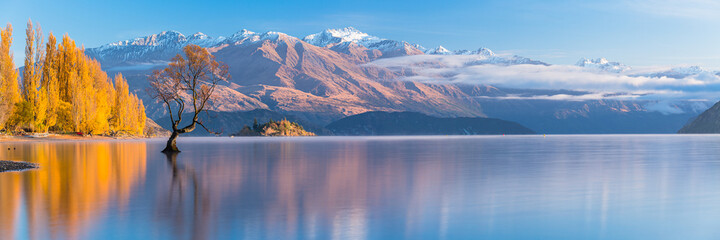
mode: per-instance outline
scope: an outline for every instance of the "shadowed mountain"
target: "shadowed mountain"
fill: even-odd
[[[705,109],[704,104],[700,102],[696,105],[681,103],[669,104],[670,108],[679,112],[669,113],[648,110],[659,103],[655,101],[590,100],[586,101],[529,100],[510,100],[486,99],[479,102],[484,106],[484,112],[489,116],[517,122],[540,133],[567,134],[611,134],[615,133],[632,134],[657,133],[674,133],[686,123],[691,118],[697,115],[697,109]]]
[[[714,133],[720,133],[720,101],[710,108],[695,118],[680,129],[678,133],[696,134],[700,134],[707,133],[705,134]]]
[[[498,134],[533,134],[533,131],[517,123],[493,118],[470,118],[466,117],[450,118],[439,118],[413,112],[369,112],[347,117],[334,122],[326,127],[336,135],[475,135]]]

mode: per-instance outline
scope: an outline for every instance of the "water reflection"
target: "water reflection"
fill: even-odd
[[[78,239],[94,226],[106,211],[122,211],[129,203],[132,189],[144,182],[146,144],[142,142],[128,143],[87,142],[83,143],[44,143],[1,144],[0,150],[10,147],[16,149],[3,151],[0,155],[2,159],[19,160],[39,163],[40,169],[19,173],[13,172],[0,175],[0,206],[4,209],[0,213],[0,233],[9,239],[24,237],[35,239]]]
[[[0,174],[0,237],[12,239],[138,239],[451,239],[486,238],[611,239],[636,238],[668,239],[679,238],[706,239],[720,236],[713,226],[720,213],[719,160],[720,137],[577,136],[569,139],[522,137],[395,139],[389,138],[235,139],[182,139],[184,152],[178,155],[162,155],[163,141],[0,144],[0,150],[12,145],[18,150],[0,152],[0,158],[38,162],[40,170]]]

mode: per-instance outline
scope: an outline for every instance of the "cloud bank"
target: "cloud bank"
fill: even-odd
[[[430,55],[417,55],[376,60],[368,64],[411,73],[401,80],[414,81],[437,84],[475,84],[520,89],[562,89],[588,91],[592,94],[578,95],[503,96],[508,99],[528,98],[554,100],[582,100],[611,98],[616,99],[682,100],[716,100],[720,94],[720,76],[715,72],[708,71],[695,67],[638,67],[617,73],[613,73],[571,65],[509,64],[498,59],[491,59],[475,56],[450,55],[446,56]]]

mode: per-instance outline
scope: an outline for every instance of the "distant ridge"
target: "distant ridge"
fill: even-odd
[[[388,112],[374,111],[351,116],[341,119],[330,124],[326,127],[336,135],[470,135],[513,134],[533,134],[535,132],[517,123],[493,118],[474,118],[470,117],[444,118],[434,117],[414,112]]]
[[[208,114],[202,113],[200,116],[201,122],[211,130],[219,133],[223,136],[227,136],[241,131],[244,126],[252,126],[255,120],[261,123],[269,122],[270,120],[279,121],[285,119],[294,122],[298,122],[309,131],[320,134],[329,135],[329,132],[323,128],[300,119],[294,115],[284,114],[264,109],[255,109],[257,110],[233,112],[223,112],[209,111]],[[187,134],[189,136],[214,136],[214,134],[208,132],[203,129],[198,129]],[[157,120],[160,126],[169,129],[170,121],[169,117],[164,117]],[[193,116],[189,113],[183,115],[183,121],[182,125],[189,121]]]

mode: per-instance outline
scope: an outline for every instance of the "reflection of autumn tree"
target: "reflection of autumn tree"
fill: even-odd
[[[4,173],[0,181],[0,204],[0,227],[0,234],[1,238],[16,239],[17,232],[12,231],[16,228],[18,213],[16,210],[20,207],[21,201],[21,185],[16,183],[20,182],[20,174],[14,173]],[[12,184],[6,184],[8,183],[14,183]]]
[[[103,143],[90,142],[68,144],[52,143],[38,143],[17,145],[17,151],[0,151],[0,158],[5,159],[31,161],[40,164],[40,169],[20,173],[0,174],[0,209],[16,209],[16,211],[0,211],[0,233],[12,235],[17,229],[5,228],[10,225],[3,224],[4,220],[17,221],[17,214],[24,214],[27,218],[28,229],[44,229],[52,223],[63,223],[62,227],[54,227],[41,231],[29,231],[31,239],[77,239],[92,229],[98,218],[109,208],[124,208],[128,203],[132,191],[140,182],[144,181],[146,169],[145,160],[146,147],[144,142]],[[26,202],[21,209],[18,204]],[[10,192],[6,189],[18,189]],[[10,213],[14,216],[4,216]],[[6,144],[0,146],[4,148]]]
[[[15,154],[0,150],[0,159],[32,158],[42,166],[40,170],[25,172],[16,176],[0,173],[0,209],[21,208],[18,212],[0,210],[0,220],[9,224],[0,225],[0,236],[17,236],[18,216],[27,216],[28,227],[40,230],[30,231],[30,238],[40,239],[51,238],[71,239],[88,238],[86,234],[97,234],[95,223],[114,224],[107,215],[133,213],[127,219],[120,219],[120,224],[148,224],[159,238],[204,239],[231,237],[223,234],[242,234],[247,239],[289,239],[293,238],[324,239],[374,238],[370,217],[376,216],[379,206],[392,206],[382,211],[393,211],[398,218],[391,223],[410,232],[428,227],[425,220],[439,215],[439,209],[428,208],[445,199],[441,194],[446,190],[441,183],[461,172],[458,165],[434,161],[437,156],[453,156],[452,152],[444,151],[442,146],[427,145],[416,152],[408,153],[406,147],[356,141],[342,143],[278,141],[237,144],[199,143],[193,150],[180,155],[155,155],[166,162],[145,161],[145,144],[129,142],[113,143],[91,143],[35,144],[19,147]],[[127,203],[147,211],[127,211]],[[122,227],[102,225],[112,231]],[[62,222],[60,226],[50,227],[52,222]],[[318,149],[334,149],[319,154]]]

